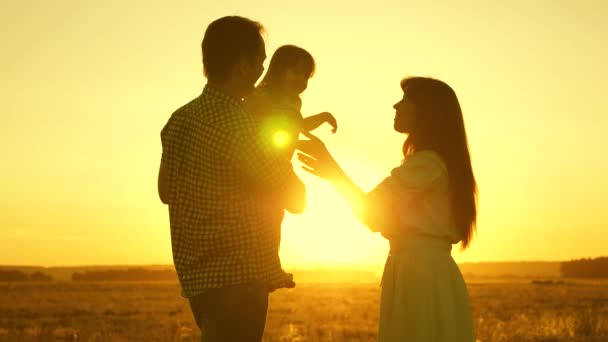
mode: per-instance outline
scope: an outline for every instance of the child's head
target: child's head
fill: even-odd
[[[267,72],[260,85],[265,86],[269,86],[275,88],[279,88],[290,95],[299,95],[307,88],[308,80],[313,76],[315,69],[315,63],[311,54],[307,51],[299,47],[292,45],[284,45],[277,49],[271,58]]]

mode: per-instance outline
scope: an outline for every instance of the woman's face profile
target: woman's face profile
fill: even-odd
[[[411,100],[408,99],[407,94],[404,93],[403,97],[400,101],[393,105],[394,110],[395,108],[394,128],[396,132],[410,134],[415,124],[415,114],[414,105]]]

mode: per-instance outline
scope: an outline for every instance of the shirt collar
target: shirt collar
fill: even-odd
[[[204,88],[201,96],[208,96],[235,106],[241,106],[241,100],[227,94],[221,90],[214,86],[207,83]]]

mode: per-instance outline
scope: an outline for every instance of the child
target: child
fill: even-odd
[[[304,118],[301,113],[302,102],[299,95],[307,88],[308,81],[314,73],[315,63],[311,54],[302,48],[292,45],[285,45],[278,48],[272,57],[266,74],[254,92],[244,99],[244,107],[260,121],[261,127],[260,131],[264,138],[270,138],[277,149],[283,152],[288,159],[292,158],[300,131],[306,133],[315,129],[326,122],[331,125],[333,134],[337,131],[337,121],[330,112],[324,112]]]
[[[271,142],[279,154],[290,160],[292,159],[300,133],[307,133],[326,122],[332,126],[332,132],[335,133],[337,129],[337,121],[330,112],[324,112],[305,118],[301,114],[302,102],[299,95],[307,88],[309,78],[314,74],[315,64],[313,57],[304,49],[291,45],[287,45],[279,47],[271,58],[266,74],[253,93],[245,98],[243,104],[247,111],[254,115],[259,122],[259,129],[260,139]],[[285,208],[282,194],[275,196],[267,194],[264,198],[266,212],[264,214],[270,221],[271,226],[280,239],[281,229]],[[293,280],[288,287],[296,286]],[[291,274],[286,274],[291,278]]]

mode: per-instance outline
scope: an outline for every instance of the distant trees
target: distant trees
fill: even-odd
[[[0,281],[24,281],[28,280],[28,278],[27,274],[21,271],[13,270],[0,270]]]
[[[589,258],[561,262],[560,267],[560,273],[562,277],[579,278],[601,278],[608,277],[608,257],[601,257],[593,259]]]
[[[147,270],[143,268],[131,268],[133,269],[121,270],[108,270],[94,271],[76,272],[72,274],[72,280],[75,281],[145,281],[166,280],[177,281],[177,275],[175,271],[171,269],[157,270]]]
[[[35,272],[28,276],[28,274],[22,271],[16,270],[0,270],[0,281],[10,281],[8,282],[15,281],[51,281],[54,279],[48,275],[41,272]]]
[[[40,272],[33,272],[29,277],[30,280],[35,281],[52,281],[53,279],[53,277],[47,274]]]
[[[76,272],[72,273],[71,277],[73,281],[177,281],[178,279],[175,270],[171,268],[161,269],[132,268],[128,269],[117,269],[95,270]],[[54,280],[53,276],[41,271],[33,271],[37,268],[31,269],[24,268],[18,269],[0,268],[0,282],[48,282]]]

